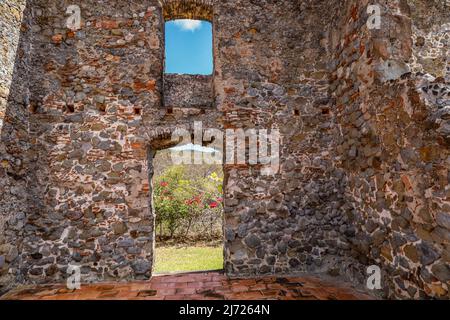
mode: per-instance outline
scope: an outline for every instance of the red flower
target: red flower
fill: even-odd
[[[218,204],[217,202],[213,202],[209,204],[209,207],[211,208],[215,208],[219,205]]]
[[[162,181],[161,183],[160,181],[160,186],[163,187],[167,187],[168,186],[168,182]]]

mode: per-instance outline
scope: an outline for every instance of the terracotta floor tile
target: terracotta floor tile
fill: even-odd
[[[166,288],[183,288],[187,287],[187,282],[168,282],[170,283],[166,283]]]
[[[281,284],[277,283],[267,283],[266,285],[268,289],[282,289],[286,287]]]
[[[259,283],[261,284],[256,284],[252,285],[249,287],[251,291],[252,290],[265,290],[267,289],[267,285],[265,284]]]
[[[148,286],[152,289],[156,289],[154,290],[166,288],[170,287],[168,286],[169,284],[167,283],[160,282],[156,283],[152,283]]]
[[[222,282],[220,281],[210,281],[202,283],[203,286],[208,287],[218,287],[222,286]]]
[[[249,287],[244,285],[234,284],[236,285],[232,285],[231,290],[233,292],[245,292],[249,290]]]
[[[226,276],[224,275],[213,275],[211,280],[214,281],[220,281],[227,280]]]
[[[197,290],[196,288],[189,288],[185,287],[187,288],[177,288],[176,290],[176,294],[181,294],[185,295],[192,294],[196,294]]]
[[[160,295],[174,295],[176,293],[176,289],[174,288],[163,288],[165,289],[161,289],[157,290],[157,294]]]
[[[227,286],[225,287],[219,287],[212,289],[216,292],[219,293],[230,293],[232,292],[231,287]]]
[[[188,282],[187,285],[188,288],[202,288],[203,286],[203,284],[199,282]]]

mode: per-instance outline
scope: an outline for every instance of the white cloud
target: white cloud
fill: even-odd
[[[201,21],[199,20],[181,19],[180,20],[176,20],[174,21],[175,25],[176,25],[184,31],[194,31],[201,28]]]
[[[195,144],[189,143],[191,144],[187,144],[180,146],[178,146],[170,148],[170,150],[179,151],[197,151],[205,153],[209,153],[220,152],[220,151],[210,147],[205,147]]]

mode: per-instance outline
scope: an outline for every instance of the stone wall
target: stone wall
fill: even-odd
[[[27,175],[29,163],[29,140],[28,127],[29,123],[28,112],[29,97],[28,88],[29,82],[26,76],[30,68],[29,46],[30,26],[29,9],[24,1],[7,1],[0,3],[0,293],[20,276],[17,268],[20,258],[19,254],[22,248],[23,232],[26,216],[29,212],[28,203]]]
[[[256,2],[235,1],[218,3],[215,7],[215,44],[217,48],[215,86],[217,107],[224,112],[224,128],[279,129],[282,137],[281,146],[281,170],[276,176],[262,176],[259,167],[226,166],[225,205],[226,272],[233,275],[299,272],[304,271],[338,273],[337,267],[347,259],[348,244],[342,234],[351,231],[343,210],[343,187],[339,178],[343,172],[335,170],[331,164],[332,120],[329,105],[328,84],[329,52],[327,43],[329,26],[334,12],[327,1],[262,1]]]
[[[28,0],[1,3],[0,22],[11,34],[1,52],[1,71],[8,76],[0,84],[0,113],[3,124],[0,148],[0,231],[0,279],[5,283],[63,281],[69,264],[82,266],[83,281],[143,279],[151,276],[154,241],[154,213],[152,209],[152,160],[156,151],[175,145],[170,136],[178,126],[194,134],[209,129],[277,129],[281,132],[280,171],[274,175],[262,175],[262,166],[224,164],[224,240],[225,272],[232,276],[309,272],[343,276],[357,284],[366,282],[366,266],[379,265],[383,272],[383,297],[448,297],[449,263],[448,143],[450,135],[448,111],[448,25],[450,18],[439,1],[375,1],[382,9],[382,25],[379,30],[366,28],[368,1],[289,0],[233,1],[161,1],[139,0],[127,1],[80,1],[82,21],[79,31],[66,28],[68,1]],[[164,46],[163,21],[194,16],[213,22],[214,73],[211,77],[163,75]],[[202,122],[203,129],[195,128],[194,122]]]
[[[30,206],[23,229],[23,246],[20,251],[21,258],[20,273],[29,282],[60,281],[66,277],[66,269],[69,264],[82,266],[83,281],[149,277],[152,263],[153,217],[150,208],[150,197],[147,167],[147,150],[143,137],[143,119],[155,108],[160,108],[162,85],[162,42],[160,30],[161,26],[161,9],[146,1],[125,2],[121,1],[93,2],[80,2],[82,17],[81,29],[74,31],[67,28],[65,12],[71,1],[32,1],[33,13],[33,33],[31,57],[33,67],[28,76],[31,82],[29,130],[33,144],[31,154],[30,181],[28,186]]]
[[[336,51],[336,67],[331,76],[332,83],[333,107],[337,120],[336,135],[335,165],[344,169],[346,173],[346,202],[352,206],[348,213],[356,231],[350,240],[352,256],[365,265],[375,264],[383,268],[384,296],[399,296],[409,298],[448,297],[449,266],[448,251],[449,236],[448,189],[448,143],[439,131],[446,124],[435,120],[442,106],[425,98],[421,82],[430,77],[442,77],[437,81],[444,87],[445,59],[448,55],[448,35],[444,37],[442,29],[450,20],[447,10],[430,10],[436,7],[427,1],[403,1],[377,2],[382,8],[382,27],[378,30],[368,30],[365,24],[368,17],[366,11],[367,1],[348,2],[346,14],[336,24],[346,27],[337,28],[333,36],[332,46]],[[427,50],[434,51],[435,57],[430,60],[419,53]],[[436,46],[435,41],[443,42],[441,46]],[[423,22],[424,17],[428,17],[428,23]]]

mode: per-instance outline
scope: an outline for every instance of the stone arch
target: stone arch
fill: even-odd
[[[213,0],[160,0],[163,10],[163,16],[165,21],[179,19],[190,19],[212,21],[213,19]]]

